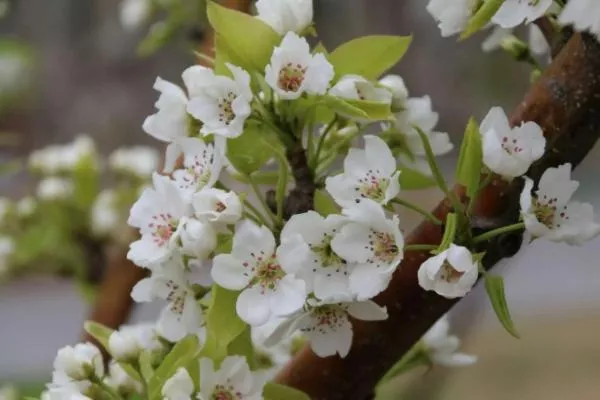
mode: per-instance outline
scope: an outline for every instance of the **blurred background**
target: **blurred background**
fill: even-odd
[[[33,150],[54,143],[67,143],[83,132],[95,140],[99,153],[106,155],[119,146],[145,144],[161,149],[160,144],[143,133],[141,125],[146,115],[152,114],[156,95],[152,88],[156,75],[180,83],[180,73],[195,60],[191,50],[202,37],[203,15],[187,13],[187,17],[159,14],[149,22],[123,19],[121,0],[16,0],[1,3],[5,14],[0,21],[0,133],[0,164],[24,157]],[[597,263],[599,239],[580,248],[537,242],[498,269],[506,276],[507,298],[522,340],[513,339],[502,330],[480,286],[451,312],[452,330],[463,339],[463,351],[479,356],[476,366],[452,370],[416,371],[401,382],[402,390],[388,394],[390,399],[508,399],[597,399],[600,368],[600,267]],[[402,75],[412,96],[430,95],[440,116],[439,130],[448,132],[458,144],[468,117],[482,118],[491,106],[501,105],[508,113],[519,103],[529,84],[530,69],[500,52],[484,55],[480,47],[485,34],[463,43],[441,38],[433,19],[426,13],[424,0],[315,0],[316,24],[321,39],[329,49],[356,36],[371,34],[414,34],[414,41],[408,53],[394,72]],[[57,348],[77,342],[92,305],[82,299],[81,290],[70,279],[31,274],[0,282],[0,384],[14,382],[29,386],[48,381]],[[600,191],[597,184],[598,151],[594,151],[574,175],[583,182],[577,196],[600,209]],[[0,194],[15,200],[32,190],[33,181],[29,173],[16,171],[0,176]],[[160,307],[140,306],[135,309],[131,321],[152,320]],[[434,192],[422,191],[408,195],[425,206],[433,206],[439,198]],[[166,32],[164,25],[154,25],[152,38],[146,37],[152,21],[168,18],[178,28]],[[455,151],[442,160],[449,176],[456,159]],[[417,222],[412,214],[403,216],[407,230]]]

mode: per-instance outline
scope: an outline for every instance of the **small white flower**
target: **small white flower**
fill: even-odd
[[[145,350],[151,352],[161,350],[163,347],[158,338],[154,325],[148,324],[139,324],[141,325],[122,326],[119,330],[115,331],[109,336],[108,349],[113,357],[120,361],[126,361],[137,360],[141,352]]]
[[[386,288],[393,273],[403,258],[404,239],[399,227],[399,220],[395,214],[391,220],[387,219],[383,207],[371,200],[365,199],[353,208],[344,210],[350,221],[341,228],[331,242],[331,248],[345,260],[356,264],[350,276],[350,288],[353,294],[357,296],[358,300],[365,300],[373,297]]]
[[[252,400],[259,400],[263,399],[262,395],[263,387],[265,383],[263,379],[256,374],[253,374],[248,365],[245,358],[240,356],[229,356],[223,360],[218,370],[214,369],[213,361],[207,358],[200,358],[200,392],[198,396],[198,400],[227,399]]]
[[[180,189],[185,195],[189,197],[204,188],[210,188],[215,184],[219,177],[223,163],[222,149],[212,144],[208,144],[197,138],[182,138],[176,140],[170,147],[175,147],[178,153],[183,152],[183,167],[173,172],[173,178]]]
[[[44,179],[39,182],[36,190],[36,194],[38,198],[46,200],[57,200],[66,199],[70,197],[73,191],[73,184],[70,179],[54,177],[50,177]]]
[[[195,216],[200,220],[213,223],[234,224],[241,218],[242,212],[242,205],[240,200],[236,193],[212,188],[206,188],[193,195],[192,204]]]
[[[385,88],[378,87],[363,77],[356,75],[345,75],[329,90],[329,94],[333,96],[353,100],[360,100],[378,102],[389,104],[392,102],[392,92]]]
[[[102,355],[98,348],[89,343],[81,343],[74,346],[65,346],[59,350],[53,364],[54,369],[53,374],[53,384],[58,385],[66,385],[73,381],[86,381],[92,379],[98,379],[104,376],[104,367]]]
[[[258,0],[255,5],[257,10],[257,17],[269,25],[277,32],[282,35],[290,31],[295,32],[299,34],[312,24],[313,16],[313,0]]]
[[[94,232],[99,235],[108,235],[112,232],[116,233],[115,231],[117,230],[121,221],[119,213],[116,207],[116,203],[117,199],[115,191],[111,189],[107,189],[100,192],[93,205],[92,204],[91,217],[91,227]]]
[[[30,216],[34,212],[37,205],[35,199],[30,196],[20,199],[16,204],[16,211],[19,216],[24,217]],[[4,213],[0,211],[0,218]]]
[[[86,160],[95,164],[97,163],[95,145],[93,141],[89,136],[83,135],[79,135],[73,142],[62,145],[52,145],[35,151],[30,154],[28,162],[31,168],[41,171],[46,174],[54,174],[60,172],[71,172],[81,161]]]
[[[213,70],[202,66],[193,66],[185,70],[182,76],[190,91],[190,100],[187,107],[188,112],[203,123],[201,133],[205,135],[212,134],[219,135],[229,138],[241,136],[245,121],[251,112],[250,104],[253,97],[250,85],[250,75],[240,67],[227,63],[227,66],[232,73],[233,79],[226,76],[215,75]]]
[[[450,247],[439,254],[431,257],[422,264],[418,271],[418,280],[420,285],[423,289],[428,291],[432,290],[443,297],[452,298],[463,297],[468,293],[476,282],[478,277],[478,264],[474,261],[470,252],[467,248],[451,244]]]
[[[449,335],[449,322],[447,316],[444,316],[434,324],[432,328],[422,337],[423,343],[433,364],[449,367],[457,367],[470,365],[478,361],[476,356],[456,352],[460,345],[460,340],[457,336]]]
[[[152,173],[158,169],[159,161],[159,154],[155,149],[145,146],[135,146],[128,148],[120,148],[114,151],[109,157],[108,161],[109,165],[113,170],[131,173],[140,178],[145,178],[150,177]]]
[[[186,110],[188,99],[185,92],[178,86],[159,77],[156,78],[153,88],[161,93],[155,105],[158,111],[154,114],[147,117],[143,124],[143,129],[146,133],[159,140],[165,142],[172,142],[174,139],[188,136],[189,117]]]
[[[392,105],[393,109],[403,109],[408,98],[409,94],[405,84],[403,78],[397,75],[391,75],[393,74],[385,76],[379,80],[379,84],[383,86],[392,93]]]
[[[521,212],[527,230],[535,237],[543,237],[549,240],[557,242],[563,241],[572,245],[580,245],[596,237],[600,232],[600,225],[594,222],[594,213],[593,208],[590,204],[571,201],[571,197],[578,187],[580,182],[570,180],[571,164],[564,164],[557,168],[548,168],[541,177],[535,197],[531,194],[533,187],[533,181],[526,177],[526,182],[520,198]]]
[[[396,161],[386,143],[377,136],[369,135],[364,137],[365,143],[364,150],[351,148],[344,161],[344,173],[326,179],[326,189],[340,206],[348,208],[355,206],[363,199],[370,199],[384,205],[397,196],[400,190],[399,177],[400,172],[397,170]]]
[[[430,0],[427,6],[427,10],[439,24],[442,37],[448,37],[461,32],[465,29],[469,18],[471,17],[478,2],[477,0]]]
[[[136,302],[148,302],[158,298],[168,300],[168,305],[162,312],[157,323],[157,332],[168,340],[175,341],[179,340],[187,334],[196,332],[201,325],[203,318],[202,309],[196,300],[192,284],[196,283],[197,271],[186,270],[181,257],[177,256],[171,259],[160,267],[154,270],[151,276],[138,282],[133,289],[131,295]]]
[[[303,332],[309,341],[313,352],[322,358],[338,354],[343,358],[349,353],[352,342],[353,331],[349,316],[359,320],[372,321],[378,321],[387,319],[388,315],[385,307],[381,307],[372,301],[362,301],[358,302],[343,302],[330,304],[324,303],[311,303],[306,310],[291,316],[278,327],[264,343],[268,346],[272,346],[299,330]]]
[[[572,24],[577,31],[588,31],[600,38],[600,3],[595,0],[569,0],[559,18],[559,23],[567,25]]]
[[[316,94],[325,94],[334,75],[333,67],[321,52],[311,56],[309,42],[292,32],[288,32],[279,46],[274,49],[270,62],[265,69],[265,80],[283,100],[291,100],[299,98],[303,93]]]
[[[528,24],[543,16],[548,9],[552,6],[554,0],[505,0],[500,8],[492,18],[492,22],[504,28],[514,28],[525,21]]]
[[[127,257],[139,266],[147,266],[167,259],[177,247],[180,234],[181,219],[191,214],[191,207],[184,201],[177,186],[169,178],[154,173],[153,178],[154,187],[146,189],[136,203],[132,207],[128,221],[129,225],[140,229],[142,237],[137,241],[131,244]]]
[[[532,163],[540,158],[544,153],[546,141],[540,126],[534,122],[527,122],[515,128],[511,128],[507,117],[503,110],[498,107],[493,107],[482,122],[480,129],[482,139],[483,155],[483,162],[490,170],[508,179],[520,176],[527,172]]]
[[[178,368],[175,374],[165,382],[161,392],[164,400],[191,400],[194,392],[194,383],[188,372],[185,368]],[[202,386],[204,386],[203,382]]]
[[[535,24],[530,24],[528,30],[528,44],[531,52],[536,55],[544,55],[550,52],[550,46],[539,27]],[[511,39],[513,35],[513,29],[507,29],[496,26],[488,37],[482,44],[482,50],[485,52],[490,52],[502,48],[506,41]]]
[[[235,290],[242,290],[237,300],[236,309],[240,318],[250,325],[262,325],[273,315],[280,316],[291,314],[302,307],[306,298],[306,291],[305,282],[297,278],[292,274],[296,272],[297,264],[292,253],[285,253],[275,249],[275,240],[271,231],[265,227],[260,227],[247,220],[241,222],[236,229],[231,254],[221,254],[215,257],[213,264],[212,275],[215,282],[226,289]]]
[[[202,222],[193,218],[185,218],[182,223],[181,236],[181,250],[183,254],[200,259],[205,259],[215,248],[217,244],[217,233],[213,225],[207,222]]]
[[[65,386],[61,385],[59,386],[51,387],[41,395],[41,400],[63,400],[67,399],[72,400],[94,400],[80,392],[77,386],[69,385]]]
[[[113,360],[109,365],[109,372],[105,379],[105,383],[110,387],[114,388],[117,392],[127,394],[141,394],[143,391],[143,387],[141,383],[134,379],[124,370],[122,366]]]
[[[331,215],[325,218],[313,211],[292,216],[282,230],[280,252],[284,253],[295,254],[291,259],[298,263],[298,276],[305,280],[307,284],[307,291],[314,291],[315,296],[320,299],[328,299],[343,295],[350,295],[349,278],[353,265],[349,264],[330,247],[332,239],[345,223],[347,219],[338,215]],[[302,240],[296,240],[299,235]]]

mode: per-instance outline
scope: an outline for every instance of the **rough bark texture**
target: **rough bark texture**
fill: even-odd
[[[377,296],[376,302],[387,307],[390,319],[380,322],[353,321],[354,337],[351,351],[345,359],[337,357],[319,358],[306,346],[277,377],[277,381],[304,391],[314,400],[368,399],[378,379],[456,302],[420,289],[417,280],[417,270],[428,254],[420,252],[409,252],[405,257],[386,291]],[[546,168],[568,162],[577,165],[591,149],[600,134],[600,45],[591,37],[575,33],[552,64],[532,88],[512,115],[511,121],[515,126],[524,121],[534,121],[541,125],[548,140],[546,155],[532,167],[528,175],[537,180]],[[515,220],[520,183],[507,184],[496,180],[481,193],[476,209],[476,215],[483,220],[494,221],[499,219],[509,224]],[[483,261],[488,269],[502,258],[512,255],[518,247],[518,242],[511,236],[486,245],[489,254]],[[438,244],[442,236],[442,228],[425,221],[407,237],[406,244]],[[433,212],[443,221],[451,208],[445,199]],[[456,191],[461,195],[463,190],[457,186]]]

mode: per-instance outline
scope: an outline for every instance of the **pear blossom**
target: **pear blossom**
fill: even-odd
[[[332,249],[331,244],[332,239],[346,222],[346,218],[339,215],[331,215],[325,218],[313,211],[292,216],[281,231],[281,252],[286,252],[305,255],[296,257],[294,261],[298,263],[299,276],[307,282],[307,291],[313,291],[316,297],[320,299],[327,299],[342,295],[351,295],[349,278],[354,266],[349,264]],[[299,235],[302,240],[296,240]]]
[[[60,385],[51,387],[41,395],[41,400],[63,400],[67,399],[72,400],[93,400],[92,398],[87,396],[83,394],[79,391],[78,387],[73,385],[65,386]]]
[[[430,0],[427,6],[427,10],[434,18],[437,21],[443,37],[448,37],[461,32],[466,28],[468,20],[472,15],[479,0]]]
[[[326,357],[338,354],[343,358],[349,353],[352,343],[353,331],[350,316],[356,319],[368,321],[379,321],[387,319],[388,315],[385,307],[381,307],[372,301],[351,301],[346,301],[331,303],[310,301],[304,310],[289,317],[279,325],[265,342],[265,346],[272,346],[299,330],[306,336],[314,353],[321,357]]]
[[[220,189],[210,188],[206,188],[193,195],[192,204],[194,210],[194,214],[199,220],[213,223],[234,224],[241,218],[242,212],[242,204],[237,194],[231,191],[228,192]]]
[[[176,184],[167,177],[154,173],[153,178],[154,187],[146,189],[136,203],[132,207],[128,221],[129,226],[140,228],[141,238],[135,242],[131,244],[127,257],[139,266],[146,266],[160,262],[168,258],[178,246],[178,240],[181,234],[180,223],[183,218],[191,214],[191,206],[184,199]]]
[[[65,346],[59,350],[53,364],[54,369],[53,374],[53,384],[58,385],[66,385],[73,381],[87,381],[94,379],[101,378],[104,374],[104,368],[103,359],[99,349],[90,343],[81,343],[74,346]]]
[[[351,148],[344,161],[344,173],[326,179],[326,189],[340,206],[348,208],[360,203],[362,199],[370,199],[384,205],[397,196],[400,190],[399,177],[395,159],[386,143],[378,136],[368,135],[364,137],[365,143],[364,150]]]
[[[300,34],[308,27],[312,24],[313,18],[313,0],[258,0],[255,5],[257,12],[257,18],[258,18],[269,25],[280,34],[283,35],[290,31]]]
[[[316,94],[325,94],[334,75],[333,67],[322,53],[311,54],[308,42],[293,32],[288,32],[284,37],[280,45],[274,49],[270,62],[265,69],[265,79],[268,84],[281,99],[292,100],[299,98],[303,93]]]
[[[184,218],[181,227],[180,235],[181,245],[181,252],[185,255],[200,259],[205,259],[215,248],[217,244],[217,232],[212,224],[208,222],[203,222],[193,218]]]
[[[300,309],[303,305],[307,295],[305,282],[297,278],[294,274],[298,265],[295,260],[296,255],[292,252],[285,252],[275,249],[275,240],[271,231],[264,226],[260,227],[245,219],[238,225],[234,234],[231,254],[220,254],[215,257],[213,263],[212,276],[215,282],[226,289],[235,290],[242,290],[237,300],[236,309],[240,318],[250,325],[260,325],[266,323],[271,316],[281,316],[290,314]]]
[[[340,78],[340,80],[328,91],[329,95],[352,100],[362,100],[378,102],[389,104],[392,102],[392,92],[386,88],[378,87],[361,76],[349,74]]]
[[[492,22],[504,28],[514,28],[525,21],[528,24],[543,16],[553,4],[553,0],[505,0],[494,16],[492,18]]]
[[[153,88],[161,94],[154,106],[158,111],[154,114],[147,117],[144,122],[142,127],[146,133],[159,140],[165,142],[172,142],[174,139],[188,136],[189,117],[186,110],[188,102],[188,98],[185,92],[178,86],[157,76]]]
[[[176,169],[173,173],[173,178],[180,190],[188,197],[204,188],[209,188],[213,186],[219,178],[223,163],[223,158],[221,150],[215,145],[206,143],[200,139],[196,138],[181,138],[174,141],[170,148],[176,148],[178,152],[183,152],[183,164],[181,169]]]
[[[534,24],[530,24],[528,30],[528,42],[529,48],[534,55],[544,55],[550,52],[550,46],[539,27]],[[482,50],[485,52],[490,52],[502,48],[505,42],[513,37],[513,30],[499,27],[495,27],[491,34],[486,39],[482,44]]]
[[[520,176],[527,172],[532,163],[540,158],[544,153],[546,141],[541,128],[537,123],[530,121],[511,129],[507,116],[501,108],[493,107],[482,122],[480,128],[483,152],[483,162],[490,170],[508,179]]]
[[[194,393],[194,383],[188,372],[185,368],[180,367],[171,378],[168,379],[163,386],[161,393],[164,400],[191,400]]]
[[[389,283],[392,274],[398,266],[403,258],[404,239],[399,227],[399,221],[396,215],[389,219],[380,205],[369,199],[365,199],[354,207],[343,211],[349,220],[332,239],[331,246],[334,252],[347,261],[355,264],[349,280],[352,293],[360,300],[365,300],[373,297],[385,289]]]
[[[402,110],[405,104],[408,99],[409,95],[407,88],[404,82],[403,78],[398,75],[390,74],[385,76],[379,80],[379,84],[385,88],[392,93],[392,106],[393,110]]]
[[[432,363],[437,365],[449,367],[458,367],[471,365],[477,361],[477,357],[472,355],[457,352],[460,345],[460,338],[449,334],[450,325],[446,315],[433,325],[427,333],[423,336],[422,340],[425,348]]]
[[[104,380],[105,384],[117,391],[118,393],[126,395],[143,393],[143,387],[141,383],[130,376],[123,368],[120,364],[112,360],[109,365],[109,372]]]
[[[420,285],[423,289],[428,291],[432,290],[443,297],[452,298],[463,297],[469,292],[476,282],[478,277],[478,264],[474,260],[469,250],[464,247],[451,244],[449,248],[425,261],[420,267],[418,271],[418,280]]]
[[[150,324],[138,324],[140,325],[122,326],[119,330],[113,331],[109,337],[108,345],[108,349],[113,357],[117,360],[125,362],[138,359],[141,352],[145,350],[151,352],[159,351],[163,349],[163,345],[159,340],[154,325]]]
[[[559,23],[567,25],[572,24],[577,31],[588,31],[600,38],[600,2],[593,0],[569,0],[559,18]]]
[[[61,200],[69,198],[74,190],[73,183],[70,179],[65,178],[53,177],[49,177],[40,181],[36,189],[36,194],[38,198],[46,200]]]
[[[265,382],[263,378],[258,374],[251,371],[245,358],[241,356],[229,356],[224,359],[220,365],[219,369],[215,369],[212,360],[205,358],[200,358],[200,391],[197,398],[201,400],[224,399],[255,400],[263,400],[262,392]]]
[[[117,195],[115,191],[110,189],[102,190],[93,203],[91,211],[91,229],[98,235],[102,236],[107,235],[116,230],[121,222],[121,217],[116,207]]]
[[[158,169],[159,161],[159,154],[155,149],[145,146],[135,146],[128,148],[120,148],[116,150],[109,156],[108,161],[110,168],[116,171],[127,172],[141,178],[145,178],[150,177],[152,173]]]
[[[200,132],[205,135],[212,134],[219,135],[229,138],[241,136],[245,121],[251,112],[250,104],[253,97],[250,85],[250,75],[240,67],[227,63],[226,65],[233,75],[233,79],[226,76],[216,75],[213,70],[202,66],[191,66],[183,72],[183,78],[190,91],[190,100],[187,106],[187,111],[193,116],[202,122],[203,126]]]
[[[282,367],[287,364],[293,356],[295,351],[305,340],[301,332],[297,331],[285,338],[281,338],[277,343],[267,347],[265,343],[271,336],[281,323],[285,322],[285,318],[273,318],[263,325],[257,326],[251,328],[251,337],[254,348],[259,360],[257,369],[261,370],[269,380],[275,377]]]
[[[535,196],[532,197],[533,181],[526,177],[524,187],[520,198],[521,214],[527,230],[535,237],[543,237],[551,241],[558,242],[563,241],[571,245],[580,245],[596,237],[600,232],[600,225],[594,222],[594,213],[593,208],[590,204],[571,201],[571,197],[578,187],[580,183],[570,179],[571,164],[564,164],[556,168],[548,168],[541,177]]]

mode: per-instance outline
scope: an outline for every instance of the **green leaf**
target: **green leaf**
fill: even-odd
[[[387,383],[397,377],[419,366],[429,364],[429,359],[428,354],[423,345],[422,342],[418,342],[399,360],[388,371],[380,381],[376,384],[376,393]]]
[[[504,283],[503,277],[488,274],[484,274],[484,279],[485,287],[492,306],[500,322],[509,334],[516,338],[520,338],[520,337],[513,323],[505,296]]]
[[[248,325],[241,334],[231,342],[228,346],[228,355],[240,355],[245,357],[248,362],[251,369],[255,369],[256,365],[254,354],[254,346],[252,340],[251,334],[251,330]]]
[[[265,385],[263,392],[263,396],[265,400],[310,400],[310,397],[305,393],[293,388],[276,383],[270,382]]]
[[[207,338],[200,355],[211,358],[214,362],[219,362],[227,356],[228,352],[228,347],[238,336],[244,332],[246,325],[238,316],[236,312],[236,303],[239,292],[231,291],[223,288],[217,285],[213,285],[212,294],[212,303],[209,308],[206,315]]]
[[[176,344],[153,374],[148,386],[148,395],[150,400],[157,399],[161,399],[161,391],[165,382],[175,374],[178,368],[184,367],[198,356],[199,350],[199,341],[197,335],[188,335]]]
[[[505,0],[486,0],[481,6],[469,20],[465,29],[461,35],[459,40],[463,40],[468,38],[478,31],[486,26],[502,5]]]
[[[399,62],[402,57],[406,52],[413,37],[407,36],[372,35],[374,36],[366,36],[355,39],[343,44],[334,50],[328,57],[329,60],[333,66],[338,78],[347,74],[356,74],[371,80],[377,79],[382,74]]]
[[[435,252],[437,254],[449,248],[454,241],[456,236],[457,226],[457,214],[453,213],[448,213],[446,218],[444,234],[439,247]]]
[[[456,173],[456,182],[465,186],[467,190],[466,194],[471,200],[475,197],[479,188],[482,164],[482,147],[481,138],[477,122],[471,118],[468,123],[461,146]]]
[[[321,216],[325,217],[331,214],[340,214],[340,208],[330,195],[326,191],[322,190],[316,190],[315,193],[313,203],[315,211],[319,213]]]
[[[208,19],[216,34],[219,51],[224,50],[238,66],[248,70],[253,70],[263,72],[269,61],[274,48],[281,40],[280,35],[264,22],[248,14],[221,6],[213,1],[209,1],[207,8]]]
[[[145,382],[149,382],[154,374],[154,369],[152,366],[152,354],[148,351],[141,351],[139,359],[139,363],[141,375]]]
[[[283,158],[278,157],[279,159],[279,176],[276,187],[276,194],[277,214],[278,218],[283,219],[283,211],[287,189],[289,181],[289,175],[288,165],[284,155]]]
[[[391,114],[391,105],[381,102],[367,101],[344,99],[338,97],[325,95],[323,100],[333,111],[346,117],[354,119],[374,121],[387,119]]]
[[[263,166],[269,160],[274,157],[274,152],[272,148],[264,144],[264,137],[268,136],[271,141],[274,135],[269,135],[268,130],[255,124],[247,124],[246,128],[241,136],[228,140],[227,147],[227,157],[236,170],[244,174],[249,175]]]
[[[108,351],[108,344],[110,336],[114,331],[113,330],[98,323],[93,321],[86,321],[84,324],[84,330],[90,335],[94,338]]]
[[[424,189],[436,186],[435,180],[430,176],[428,176],[416,170],[408,168],[401,168],[399,178],[400,185],[402,190],[415,190]]]

